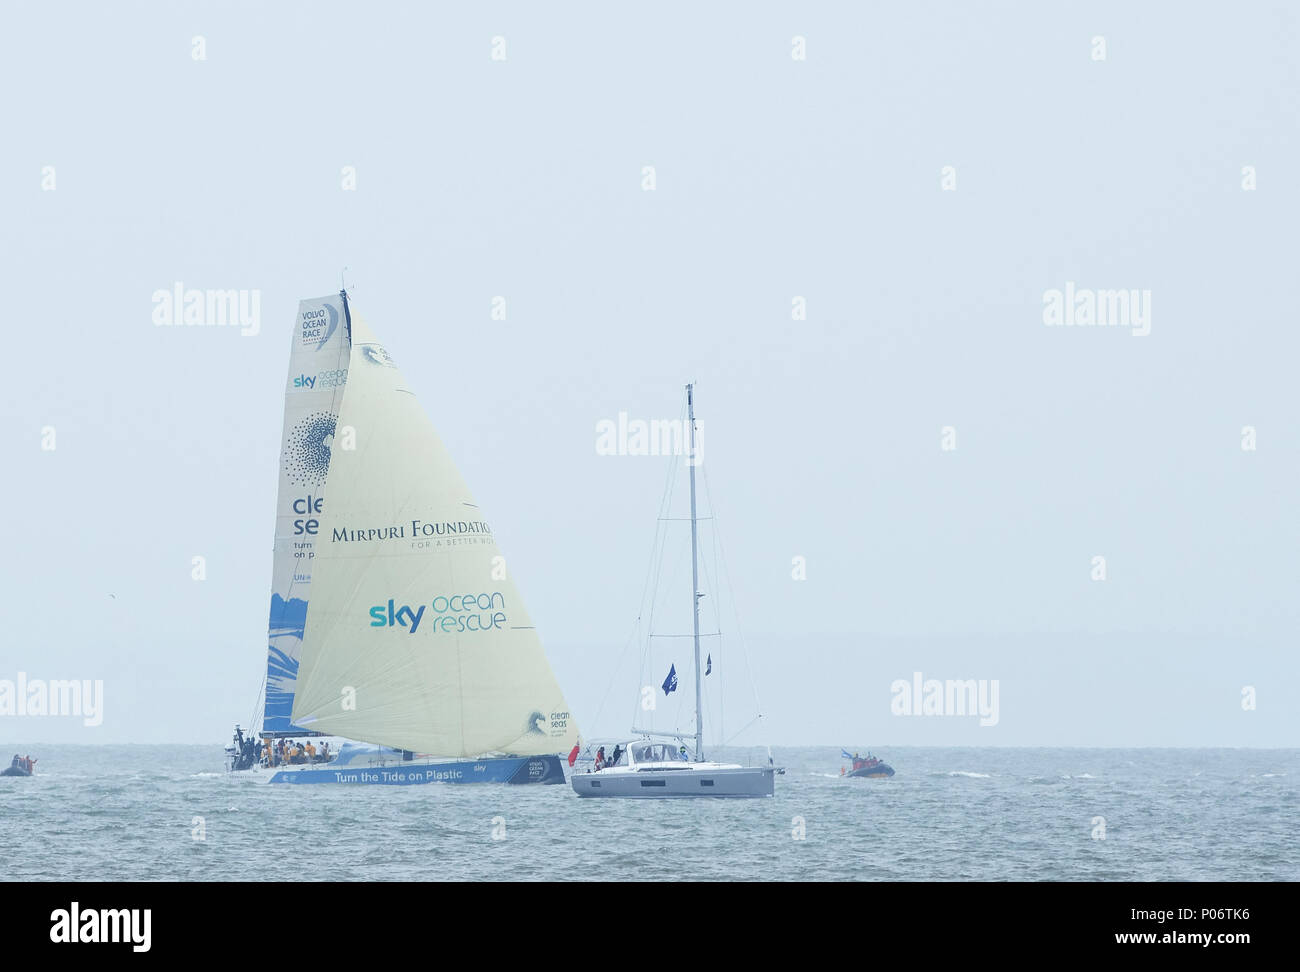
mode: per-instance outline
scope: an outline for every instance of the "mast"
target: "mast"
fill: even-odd
[[[702,742],[702,684],[700,654],[699,597],[697,539],[697,521],[695,461],[696,457],[695,440],[695,420],[693,406],[693,384],[686,384],[689,427],[689,456],[688,461],[690,485],[693,623],[696,702],[696,722],[695,747],[696,761],[703,761]]]

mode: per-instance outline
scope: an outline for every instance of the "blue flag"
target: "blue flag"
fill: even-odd
[[[665,696],[678,688],[678,682],[675,670],[675,665],[670,665],[670,671],[662,686]]]
[[[711,654],[709,654],[706,661],[706,667],[705,676],[711,674],[712,667],[711,660]]]
[[[847,759],[853,759],[854,757],[842,748],[841,752],[842,758]]]

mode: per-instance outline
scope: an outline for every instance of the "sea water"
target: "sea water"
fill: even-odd
[[[1300,750],[893,748],[876,753],[897,770],[892,780],[845,779],[838,747],[774,748],[775,761],[786,768],[769,800],[582,800],[567,786],[446,785],[407,787],[269,786],[223,772],[221,745],[66,746],[7,743],[0,757],[14,751],[39,757],[34,779],[0,778],[0,845],[23,852],[3,855],[0,878],[6,880],[999,880],[1300,880]],[[766,762],[766,751],[734,750],[709,754],[747,763]]]

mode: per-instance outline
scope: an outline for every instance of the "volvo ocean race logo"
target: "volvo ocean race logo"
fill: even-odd
[[[328,412],[315,412],[304,417],[290,429],[284,447],[283,459],[285,477],[292,484],[299,486],[316,487],[324,484],[329,466],[337,416]]]
[[[302,316],[302,329],[301,338],[303,347],[319,350],[326,344],[337,329],[340,315],[337,308],[327,303],[314,310],[305,311]]]
[[[507,620],[503,595],[499,592],[470,594],[435,597],[430,603],[415,605],[399,604],[392,598],[385,604],[372,606],[368,611],[371,627],[402,628],[414,635],[426,620],[426,608],[433,609],[424,626],[435,634],[441,632],[468,633],[505,629]]]
[[[361,354],[362,359],[370,363],[386,367],[395,368],[396,364],[385,348],[377,344],[361,344],[356,346],[356,350]]]

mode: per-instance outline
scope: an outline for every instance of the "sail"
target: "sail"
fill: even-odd
[[[534,628],[487,521],[397,366],[352,308],[352,357],[329,472],[329,491],[314,557],[312,606],[307,621],[291,717],[299,725],[357,740],[441,756],[476,756],[497,752],[531,756],[569,750],[578,734]]]
[[[342,296],[336,295],[300,302],[293,331],[281,446],[268,639],[268,659],[263,732],[282,733],[300,731],[290,719],[312,577],[314,554],[323,507],[323,492],[330,461],[337,414],[346,380],[350,351]]]

